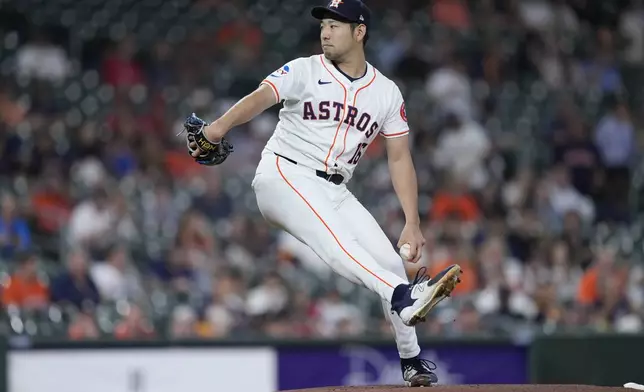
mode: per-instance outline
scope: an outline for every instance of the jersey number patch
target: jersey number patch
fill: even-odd
[[[348,162],[350,164],[356,165],[362,156],[362,154],[369,144],[365,143],[360,143],[356,149],[355,153],[352,157]]]

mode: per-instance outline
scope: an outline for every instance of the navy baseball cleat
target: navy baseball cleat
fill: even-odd
[[[396,287],[392,296],[391,309],[399,314],[404,324],[408,326],[414,326],[420,321],[425,321],[425,316],[442,300],[450,296],[455,287],[460,281],[460,276],[462,273],[460,266],[455,264],[445,269],[431,279],[425,275],[425,267],[420,268],[411,284],[402,284]]]
[[[410,359],[401,359],[401,368],[406,386],[411,387],[429,387],[436,384],[438,381],[437,375],[432,371],[436,369],[436,366],[433,362],[423,359],[418,356]]]

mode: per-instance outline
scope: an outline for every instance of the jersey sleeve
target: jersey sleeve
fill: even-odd
[[[407,118],[405,103],[400,90],[396,86],[393,100],[389,110],[388,116],[380,132],[381,135],[386,138],[392,138],[404,136],[409,134],[409,128]]]
[[[297,100],[301,88],[298,87],[301,82],[300,74],[301,76],[303,63],[298,58],[284,65],[266,77],[260,84],[266,84],[272,89],[276,97],[278,104],[284,100]]]

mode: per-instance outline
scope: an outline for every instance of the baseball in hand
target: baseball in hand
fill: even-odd
[[[407,243],[405,244],[403,244],[400,249],[399,252],[400,255],[403,260],[407,261],[411,260],[411,245]]]

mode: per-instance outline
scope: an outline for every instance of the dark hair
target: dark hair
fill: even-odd
[[[367,42],[369,38],[368,29],[367,32],[364,37],[363,40],[363,47],[366,46]],[[351,28],[352,32],[354,32],[356,28],[361,24],[353,22],[349,24],[351,24]]]

